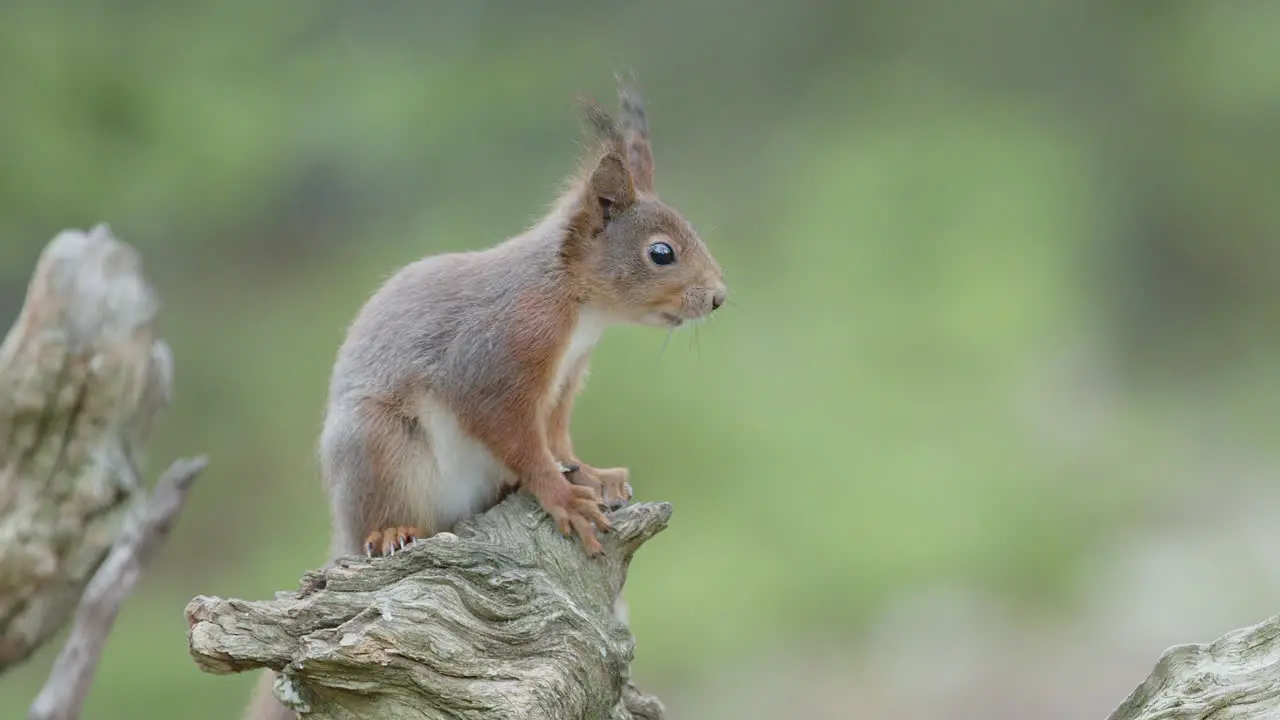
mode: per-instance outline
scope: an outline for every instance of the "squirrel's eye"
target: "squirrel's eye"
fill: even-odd
[[[648,257],[654,264],[662,266],[674,263],[676,259],[675,252],[669,244],[664,242],[656,242],[649,246],[648,251]]]

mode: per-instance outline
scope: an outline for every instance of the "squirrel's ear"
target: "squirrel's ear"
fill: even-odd
[[[631,205],[635,199],[635,188],[633,178],[625,160],[617,154],[611,152],[602,156],[589,178],[588,184],[589,202],[594,203],[598,211],[601,225],[608,223],[611,219]]]
[[[569,230],[561,250],[561,256],[571,263],[580,259],[611,220],[635,202],[634,182],[625,158],[616,152],[606,152],[597,162],[587,180],[571,220]]]

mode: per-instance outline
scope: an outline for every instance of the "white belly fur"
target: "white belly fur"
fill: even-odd
[[[434,490],[430,507],[423,507],[422,511],[435,519],[437,530],[446,530],[459,520],[484,510],[492,503],[498,489],[514,480],[511,472],[479,441],[463,429],[456,416],[449,408],[428,397],[423,403],[419,415],[420,425],[427,433],[434,467],[430,483]]]

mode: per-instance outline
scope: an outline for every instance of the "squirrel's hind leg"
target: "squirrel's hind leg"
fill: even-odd
[[[389,554],[433,533],[441,527],[431,502],[430,489],[436,483],[437,467],[427,436],[415,418],[406,416],[401,410],[402,405],[385,399],[367,398],[352,407],[336,404],[330,407],[321,436],[320,459],[329,493],[334,525],[334,556],[362,554]]]

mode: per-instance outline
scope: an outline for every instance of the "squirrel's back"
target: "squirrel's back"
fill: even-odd
[[[521,322],[522,301],[545,295],[547,286],[558,282],[555,250],[528,233],[487,249],[430,256],[414,261],[393,274],[367,301],[350,326],[335,363],[330,384],[330,402],[340,404],[379,394],[418,394],[453,383],[483,382],[484,369],[493,368],[510,325]]]

